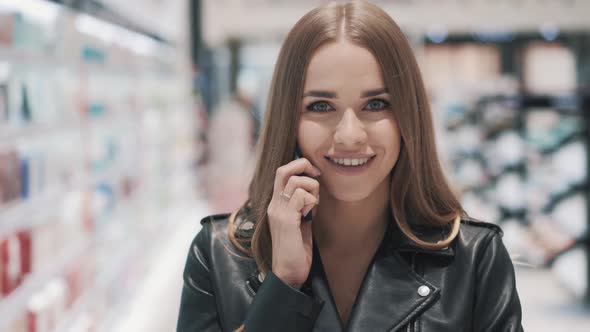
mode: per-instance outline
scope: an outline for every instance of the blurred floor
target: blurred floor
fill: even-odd
[[[146,332],[160,332],[175,331],[182,287],[183,283],[182,274],[190,243],[201,227],[200,220],[210,214],[209,207],[205,201],[199,201],[189,210],[175,211],[171,217],[179,221],[175,223],[176,228],[168,239],[163,239],[164,243],[159,244],[161,249],[154,259],[150,267],[146,272],[146,277],[142,283],[137,289],[136,295],[127,308],[127,312],[121,314],[121,318],[112,331],[121,332],[137,331]]]
[[[125,316],[114,331],[121,332],[131,331],[154,332],[174,331],[179,307],[182,282],[182,271],[189,246],[192,239],[200,228],[199,220],[208,214],[210,210],[204,202],[196,205],[194,210],[184,214],[184,221],[178,224],[178,228],[162,247],[160,254],[153,263],[146,279],[140,287],[136,297]],[[585,332],[590,331],[590,309],[585,309],[570,298],[568,292],[562,288],[548,270],[523,269],[517,269],[517,283],[523,307],[523,324],[525,331],[542,332],[554,332],[558,331],[577,332]]]
[[[557,331],[578,332],[586,332],[590,331],[590,308],[581,305],[570,297],[568,292],[558,284],[555,278],[549,270],[534,270],[521,268],[523,269],[517,269],[517,285],[523,308],[523,324],[525,331],[542,332],[553,332]]]

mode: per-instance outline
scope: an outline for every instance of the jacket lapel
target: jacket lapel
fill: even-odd
[[[318,249],[314,243],[312,267],[308,281],[314,296],[325,302],[324,306],[315,324],[314,331],[346,331],[350,332],[373,331],[398,331],[427,309],[438,300],[441,291],[439,285],[433,284],[416,273],[399,254],[403,252],[427,253],[435,255],[454,256],[453,248],[446,248],[442,250],[428,250],[417,247],[396,228],[388,228],[388,232],[372,260],[365,275],[350,314],[347,329],[344,328],[338,313],[336,305],[330,290]],[[431,233],[421,238],[431,240],[438,239],[441,233]]]
[[[327,277],[325,273],[319,252],[314,241],[313,246],[313,252],[312,265],[308,281],[314,296],[324,302],[324,306],[317,319],[314,327],[314,331],[330,331],[339,332],[343,331],[342,323],[333,297],[329,286]]]
[[[352,310],[347,331],[397,331],[425,310],[438,299],[440,291],[439,287],[427,281],[415,273],[397,253],[376,255],[368,270]]]

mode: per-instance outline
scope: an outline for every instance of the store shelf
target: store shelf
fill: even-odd
[[[80,123],[70,122],[72,123],[68,123],[49,125],[28,124],[21,127],[4,126],[0,126],[0,141],[4,145],[10,144],[27,139],[47,139],[48,136],[55,135],[62,135],[65,133],[72,133],[81,130]]]
[[[144,243],[159,243],[162,238],[170,238],[162,234],[169,234],[174,229],[168,224],[163,223],[151,230],[147,238],[139,239],[128,242],[121,248],[113,248],[112,250],[114,259],[107,270],[101,272],[86,291],[77,299],[68,312],[67,316],[59,323],[55,331],[74,331],[75,324],[87,314],[92,311],[93,300],[104,291],[116,284],[122,271],[129,266],[131,261],[140,270],[148,266],[148,263],[154,261],[156,256],[164,249],[164,245],[157,246],[145,247]],[[117,323],[120,319],[122,314],[133,297],[126,294],[116,303],[112,303],[106,316],[102,319],[97,331],[110,331]],[[135,285],[132,289],[126,289],[125,291],[131,294],[136,294],[138,290],[139,285]]]
[[[24,281],[6,297],[0,300],[0,332],[28,320],[28,330],[43,329],[44,324],[58,324],[56,331],[63,332],[112,325],[130,298],[135,288],[146,276],[141,272],[150,262],[171,225],[163,215],[169,204],[177,202],[176,196],[188,197],[189,193],[174,188],[169,175],[170,169],[181,175],[190,170],[181,167],[183,160],[179,145],[190,148],[191,143],[187,137],[194,137],[190,95],[191,73],[187,55],[183,56],[169,45],[145,35],[112,36],[115,40],[100,39],[104,31],[80,26],[83,20],[102,26],[100,20],[72,9],[60,12],[60,18],[47,27],[24,15],[4,16],[3,25],[14,29],[0,48],[1,85],[0,142],[11,163],[10,168],[0,169],[3,183],[8,182],[15,193],[8,197],[18,197],[17,189],[26,186],[29,198],[0,204],[0,239],[9,241],[7,260],[0,261],[0,272],[7,266],[14,269],[14,279]],[[39,267],[28,275],[23,263],[39,252],[19,251],[19,245],[30,245],[38,251],[48,247],[54,256],[44,257],[47,268]],[[49,246],[72,244],[84,236],[86,242],[66,248]],[[150,53],[133,41],[141,40],[151,45]],[[64,286],[70,291],[70,297],[62,299]],[[30,121],[18,121],[21,113]],[[63,308],[63,300],[68,301],[69,308]],[[30,309],[31,299],[36,304]]]
[[[99,326],[98,331],[110,331],[120,317],[121,313],[127,310],[127,306],[133,297],[132,295],[136,293],[138,285],[134,285],[133,288],[126,291],[129,292],[128,296],[123,296],[117,303],[113,303],[109,312],[102,322]],[[159,248],[155,247],[150,248],[149,253],[142,249],[141,256],[138,252],[141,244],[146,242],[151,243],[156,243],[157,239],[161,238],[163,234],[167,232],[166,226],[160,226],[160,231],[153,233],[146,241],[142,241],[136,246],[135,251],[132,251],[130,260],[142,260],[138,263],[139,268],[143,268],[147,263],[153,260],[153,257]]]
[[[65,188],[55,188],[33,197],[33,198],[21,201],[16,201],[11,205],[0,208],[0,239],[17,231],[30,228],[50,221],[51,213],[58,213],[57,209],[61,206],[60,202],[64,199]]]
[[[25,278],[22,284],[7,297],[0,300],[0,317],[3,317],[0,321],[0,331],[2,331],[16,319],[17,315],[24,312],[29,301],[33,295],[46,285],[49,280],[63,275],[63,274],[76,258],[81,256],[93,245],[83,240],[62,251],[62,255],[55,262],[51,267],[43,271],[33,273]]]
[[[113,255],[115,259],[110,267],[106,271],[102,271],[95,279],[92,284],[77,299],[69,310],[65,318],[59,322],[55,331],[71,331],[79,319],[89,308],[95,298],[109,285],[111,285],[116,282],[118,276],[121,271],[129,261],[133,252],[136,252],[139,246],[139,241],[134,241],[136,242],[121,248],[117,248],[117,255]]]
[[[21,50],[13,48],[8,48],[4,46],[0,46],[0,62],[5,62],[9,61],[13,63],[36,67],[41,66],[53,66],[64,65],[65,63],[53,56],[39,52],[28,51],[26,50]]]
[[[38,51],[26,50],[21,50],[10,48],[0,46],[0,62],[5,62],[9,61],[14,64],[30,67],[71,67],[81,69],[90,72],[99,71],[102,73],[110,73],[118,75],[124,74],[127,75],[133,75],[153,72],[158,73],[162,73],[162,69],[155,65],[139,65],[131,63],[127,64],[112,64],[94,61],[87,61],[61,58],[54,55]]]
[[[92,180],[92,185],[95,186],[102,184],[118,184],[125,174],[124,171],[123,173],[124,168],[114,166],[110,169],[103,172],[100,172],[95,175]]]
[[[22,313],[31,297],[37,292],[51,279],[61,276],[76,259],[85,253],[93,250],[97,251],[101,247],[110,248],[107,256],[115,258],[109,262],[109,266],[96,277],[93,282],[72,306],[72,314],[65,319],[62,325],[67,326],[73,324],[76,318],[93,299],[98,294],[107,286],[112,284],[124,267],[133,259],[133,255],[144,241],[134,240],[129,241],[119,234],[113,234],[112,229],[105,227],[102,232],[96,233],[63,250],[59,258],[55,260],[56,264],[45,270],[34,272],[25,278],[22,284],[7,297],[0,300],[0,317],[4,317],[0,325],[0,331],[15,318],[18,313]],[[119,206],[112,214],[112,220],[119,220],[123,214],[129,210]],[[111,243],[122,243],[121,245],[111,248]],[[65,331],[60,328],[54,331]],[[121,226],[119,222],[114,226]],[[4,319],[11,316],[13,319]]]
[[[121,124],[133,126],[139,126],[140,124],[141,114],[138,112],[128,112],[130,113],[118,114],[107,114],[99,116],[90,116],[84,124],[89,126],[92,128],[103,128],[115,125],[120,126]]]

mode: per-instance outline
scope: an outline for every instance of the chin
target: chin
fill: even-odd
[[[335,199],[341,201],[346,202],[350,202],[361,201],[365,199],[370,195],[370,191],[366,189],[356,189],[351,190],[337,190],[333,195]]]

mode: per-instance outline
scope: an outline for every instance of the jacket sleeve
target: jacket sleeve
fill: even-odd
[[[311,331],[324,303],[288,285],[270,271],[268,271],[264,280],[260,285],[248,309],[244,322],[244,332],[257,331],[255,332],[275,331],[294,332]],[[225,331],[222,327],[222,319],[218,314],[214,288],[212,284],[210,272],[215,269],[214,265],[209,264],[211,247],[210,223],[206,221],[191,245],[184,270],[183,277],[184,281],[177,327],[177,332],[209,331]],[[239,327],[235,326],[232,331]]]
[[[312,331],[315,322],[325,302],[316,299],[306,294],[284,282],[271,271],[268,271],[264,280],[254,298],[247,315],[245,323],[245,332],[262,331],[283,331],[287,332]]]
[[[204,253],[210,241],[209,236],[208,223],[204,223],[202,228],[196,236],[190,247],[183,274],[183,284],[179,314],[177,325],[177,332],[195,332],[199,331],[213,332],[222,331],[219,321],[214,293],[210,277],[210,269],[207,257]]]
[[[494,231],[477,264],[477,289],[474,312],[474,331],[483,332],[501,331],[510,332],[519,332],[524,331],[521,324],[522,314],[520,300],[517,292],[514,267],[509,255],[502,241],[501,232]]]

